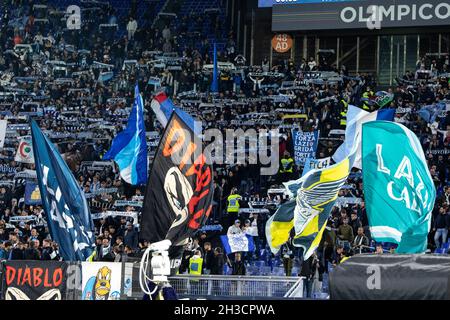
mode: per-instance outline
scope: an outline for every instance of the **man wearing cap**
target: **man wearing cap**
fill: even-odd
[[[243,232],[241,228],[241,221],[238,219],[237,218],[234,222],[234,224],[228,228],[227,235],[232,235],[244,233]]]

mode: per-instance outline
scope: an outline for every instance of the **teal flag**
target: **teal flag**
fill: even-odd
[[[427,238],[430,228],[432,212],[436,195],[435,187],[427,166],[425,156],[419,141],[415,134],[403,125],[396,123],[384,121],[375,121],[362,124],[362,164],[364,193],[371,234],[376,241],[398,243],[397,253],[423,253],[427,247]]]

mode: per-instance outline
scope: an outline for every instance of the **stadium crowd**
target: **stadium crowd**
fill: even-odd
[[[280,129],[280,172],[274,176],[260,176],[259,165],[218,165],[214,167],[214,210],[207,225],[185,250],[180,272],[192,272],[190,265],[201,262],[200,273],[223,274],[228,266],[235,275],[249,274],[256,260],[272,266],[282,262],[285,275],[291,275],[294,265],[302,265],[298,274],[312,278],[316,272],[323,274],[351,254],[373,251],[381,254],[396,251],[390,244],[375,244],[371,241],[363,197],[361,173],[354,169],[339,197],[359,200],[351,203],[343,201],[333,208],[327,229],[317,253],[308,261],[301,261],[299,250],[288,243],[275,258],[268,249],[264,230],[265,222],[284,198],[269,193],[283,182],[299,178],[303,168],[295,164],[291,129],[296,128],[306,131],[321,130],[316,158],[330,157],[342,141],[348,103],[370,111],[378,107],[370,102],[377,89],[375,76],[367,74],[349,75],[344,66],[339,69],[323,60],[312,57],[306,61],[281,60],[270,65],[267,58],[257,65],[249,66],[236,47],[234,32],[220,23],[216,12],[206,15],[192,13],[175,20],[163,19],[162,29],[149,23],[157,11],[150,2],[142,19],[137,19],[137,1],[132,1],[128,13],[119,17],[111,6],[92,12],[94,18],[83,24],[81,30],[69,30],[55,8],[46,8],[47,23],[40,23],[43,13],[29,1],[3,1],[0,35],[0,118],[8,120],[8,130],[0,158],[0,259],[59,260],[58,245],[50,239],[42,206],[32,203],[25,186],[36,181],[33,163],[19,162],[16,156],[20,137],[29,135],[28,117],[32,117],[57,146],[87,195],[96,226],[96,261],[126,261],[138,258],[148,244],[139,242],[138,216],[145,188],[129,186],[121,180],[114,164],[101,161],[113,138],[125,125],[133,99],[134,85],[138,83],[145,102],[150,158],[154,155],[162,129],[151,112],[150,103],[156,93],[163,90],[178,105],[203,123],[205,129],[214,127],[223,130],[230,128]],[[437,190],[437,197],[429,240],[429,250],[444,248],[450,226],[449,147],[450,74],[446,73],[450,61],[445,57],[441,60],[420,59],[416,71],[409,72],[387,91],[395,96],[388,108],[396,108],[395,120],[407,126],[416,133],[422,143]],[[245,252],[230,256],[225,255],[218,235],[246,233],[253,237],[256,249],[254,253]],[[209,93],[212,74],[212,43],[208,41],[207,34],[214,34],[222,45],[218,54],[220,68],[219,95]],[[446,109],[428,121],[419,115],[420,108],[447,101]],[[249,207],[254,201],[269,210],[259,214],[239,214],[239,209]],[[323,75],[333,73],[333,79],[326,79]],[[102,28],[98,24],[119,26]]]

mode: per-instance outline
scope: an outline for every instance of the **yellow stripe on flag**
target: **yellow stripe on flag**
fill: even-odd
[[[310,248],[308,250],[304,256],[304,258],[305,260],[309,258],[317,248],[321,242],[322,236],[327,224],[327,222],[326,220],[317,236],[316,237],[311,244]]]
[[[270,241],[271,247],[276,248],[280,247],[282,245],[288,241],[290,233],[290,231],[293,227],[294,222],[293,223],[293,218],[292,220],[288,222],[272,221],[270,225]]]

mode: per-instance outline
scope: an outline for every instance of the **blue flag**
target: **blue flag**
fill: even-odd
[[[56,148],[49,139],[42,132],[34,120],[31,123],[32,140],[35,164],[42,204],[45,212],[50,233],[53,240],[58,243],[60,253],[64,260],[69,261],[84,261],[91,255],[95,247],[94,240],[94,226],[85,196],[72,173]]]
[[[440,112],[442,112],[446,107],[445,103],[437,103],[439,104],[432,105],[428,105],[421,108],[418,112],[419,116],[428,123],[432,123],[436,121],[436,119]]]
[[[220,236],[226,254],[228,255],[235,252],[253,252],[255,249],[254,241],[252,236],[243,233],[239,234],[224,235]]]
[[[217,93],[219,91],[218,74],[217,55],[217,48],[215,42],[214,45],[214,62],[213,77],[210,90],[213,92]]]
[[[144,117],[144,111],[143,100],[139,92],[138,86],[136,84],[135,91],[135,99],[131,113],[129,117],[127,127],[114,138],[110,149],[103,157],[104,160],[109,160],[114,159],[119,167],[121,177],[128,183],[134,185],[141,185],[146,184],[147,178],[147,169],[148,165],[147,156],[147,148],[145,132]]]

